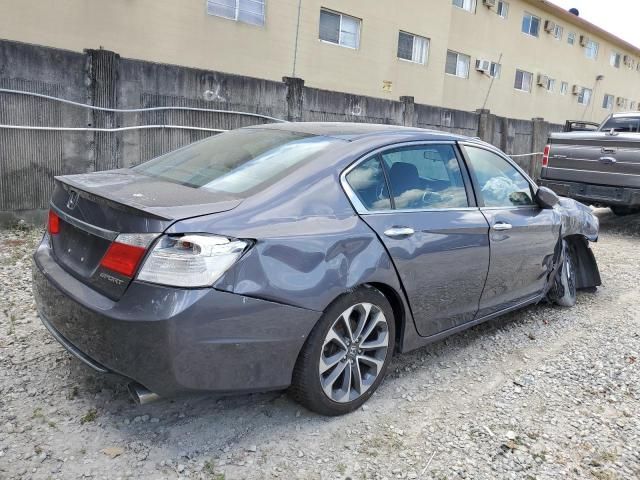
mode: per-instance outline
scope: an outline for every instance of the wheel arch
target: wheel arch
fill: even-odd
[[[587,236],[582,234],[577,233],[569,235],[563,237],[563,240],[567,241],[575,257],[577,273],[576,289],[583,289],[601,286],[601,280],[599,270],[593,252],[589,246],[589,240]]]
[[[403,340],[406,333],[407,320],[410,315],[405,304],[401,293],[391,286],[387,284],[379,282],[372,282],[364,284],[364,286],[372,287],[380,291],[390,303],[394,316],[395,329],[394,350],[394,354],[403,351]]]

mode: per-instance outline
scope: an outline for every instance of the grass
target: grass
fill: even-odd
[[[97,410],[92,408],[80,419],[81,424],[85,424],[86,423],[95,421],[97,417]]]

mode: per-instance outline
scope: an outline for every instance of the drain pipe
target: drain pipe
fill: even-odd
[[[134,402],[140,405],[148,404],[157,400],[160,398],[157,394],[152,392],[141,385],[135,382],[128,383],[128,391]]]

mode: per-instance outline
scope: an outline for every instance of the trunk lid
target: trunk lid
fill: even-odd
[[[603,132],[583,133],[562,133],[552,134],[550,138],[550,149],[548,166],[542,169],[541,177],[550,180],[561,180],[607,186],[640,188],[640,134],[626,133],[611,134]]]
[[[230,210],[239,205],[243,200],[225,193],[193,188],[140,174],[127,169],[113,171],[56,177],[54,191],[51,202],[51,208],[60,218],[60,232],[49,237],[54,257],[60,265],[77,278],[114,300],[119,299],[133,279],[105,269],[100,263],[119,233],[162,233],[175,221],[187,218]]]

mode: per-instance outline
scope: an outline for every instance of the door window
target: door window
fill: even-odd
[[[386,210],[391,209],[391,204],[384,174],[378,157],[376,156],[363,162],[346,175],[346,179],[349,184],[363,205],[368,210]]]
[[[530,184],[520,172],[505,159],[496,154],[484,149],[466,146],[465,149],[470,162],[470,166],[476,178],[485,206],[490,207],[505,207],[534,205],[533,197]]]
[[[382,160],[387,172],[395,209],[401,209],[463,208],[468,206],[468,200],[459,162],[454,149],[453,145],[422,145],[401,148],[381,153]]]

